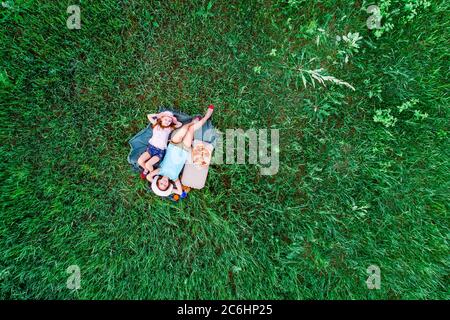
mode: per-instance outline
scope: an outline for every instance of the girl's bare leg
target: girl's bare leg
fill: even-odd
[[[190,147],[192,143],[194,135],[194,131],[195,131],[201,128],[211,116],[213,112],[213,108],[209,107],[204,117],[197,121],[195,121],[195,120],[190,123],[185,125],[181,128],[179,130],[174,136],[171,140],[172,140],[173,143],[179,143],[183,140],[183,144],[187,147]]]
[[[193,126],[194,131],[195,131],[201,128],[211,116],[213,113],[213,108],[208,108],[208,109],[204,117],[200,120],[194,123]]]
[[[149,171],[153,171],[153,165],[160,161],[160,158],[158,156],[154,156],[150,158],[145,164],[145,169]]]
[[[145,164],[151,157],[151,156],[147,151],[143,153],[138,159],[138,163],[140,167],[142,167],[145,171]]]
[[[194,137],[194,128],[195,124],[189,128],[186,134],[183,138],[183,145],[188,148],[189,148],[193,145],[192,144]]]
[[[176,144],[181,142],[188,131],[188,130],[194,123],[195,122],[191,122],[189,123],[184,125],[180,128],[178,130],[171,139],[172,142]]]
[[[209,107],[204,117],[202,119],[198,121],[194,121],[192,125],[189,127],[187,132],[183,138],[183,142],[184,146],[189,148],[193,145],[192,144],[194,137],[194,131],[195,131],[201,128],[211,116],[213,112],[213,108]]]

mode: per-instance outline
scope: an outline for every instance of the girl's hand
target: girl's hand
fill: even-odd
[[[156,169],[152,171],[150,171],[147,175],[147,180],[151,182],[152,182],[154,177],[159,174],[160,169],[158,169],[160,168]]]
[[[175,126],[175,128],[178,128],[182,126],[182,123],[178,121],[176,117],[174,116],[173,115],[172,120]]]
[[[174,183],[175,183],[175,187],[172,192],[179,195],[182,195],[183,192],[181,183],[178,178]]]
[[[155,118],[157,118],[157,114],[148,114],[147,117],[150,123],[155,124],[157,119]]]

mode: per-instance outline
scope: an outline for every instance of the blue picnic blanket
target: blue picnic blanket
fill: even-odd
[[[132,167],[135,172],[139,171],[139,166],[137,162],[140,155],[145,152],[148,144],[149,139],[152,137],[152,128],[150,123],[146,128],[143,129],[134,136],[129,140],[130,147],[131,149],[128,156],[128,161]],[[203,126],[201,130],[197,130],[194,135],[194,139],[204,141],[210,143],[215,147],[216,143],[217,135],[210,118]],[[160,107],[158,112],[170,111],[176,116],[177,120],[184,124],[191,122],[194,116],[190,116],[184,113],[178,111],[171,108],[164,107]],[[155,167],[159,167],[156,164]]]

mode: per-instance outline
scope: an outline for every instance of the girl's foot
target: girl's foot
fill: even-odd
[[[192,120],[191,124],[192,123],[196,123],[202,120],[204,118],[201,116],[195,116]],[[214,109],[214,104],[213,106],[212,104],[208,106],[207,114],[208,118]],[[208,114],[209,112],[209,116]]]
[[[213,113],[214,111],[214,105],[210,104],[212,105],[209,105],[206,113],[204,117],[204,118],[209,119]]]
[[[202,117],[200,121],[195,122],[193,126],[193,130],[195,131],[201,128],[207,121],[212,115],[214,111],[214,106],[212,105],[211,104],[208,108],[206,113],[204,117]]]
[[[145,180],[147,175],[149,172],[148,170],[144,170],[144,171],[140,173],[140,178],[143,180]]]

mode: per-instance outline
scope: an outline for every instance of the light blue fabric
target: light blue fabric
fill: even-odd
[[[181,172],[189,156],[189,152],[180,147],[170,143],[168,147],[164,158],[160,165],[160,170],[159,175],[163,176],[167,176],[170,180],[174,181],[178,179]]]

